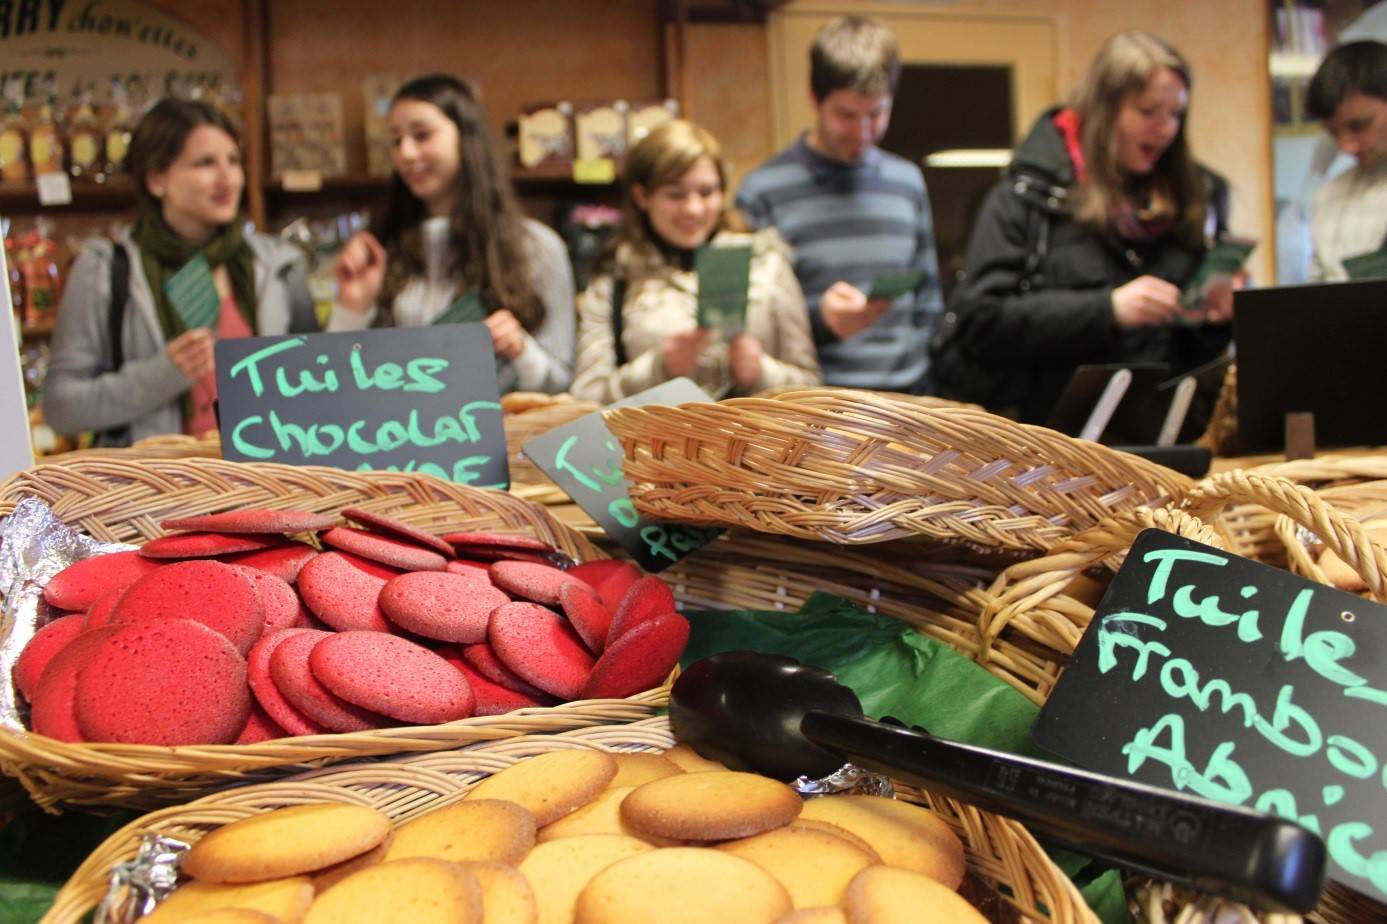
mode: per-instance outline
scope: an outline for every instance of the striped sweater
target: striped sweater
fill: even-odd
[[[744,178],[735,202],[756,226],[774,225],[795,250],[795,271],[805,295],[826,384],[904,392],[928,391],[928,344],[930,327],[942,306],[930,208],[921,170],[909,161],[873,147],[859,164],[843,164],[815,152],[802,137]],[[818,306],[823,293],[838,280],[846,281],[867,293],[876,275],[908,269],[924,270],[925,280],[917,291],[898,298],[887,313],[868,330],[843,342],[823,325]]]

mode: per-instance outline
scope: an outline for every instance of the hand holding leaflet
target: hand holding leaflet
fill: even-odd
[[[927,276],[922,270],[907,270],[905,271],[879,274],[873,281],[867,296],[868,300],[884,299],[893,301],[903,295],[917,290]]]
[[[201,253],[188,262],[163,284],[164,291],[183,322],[187,330],[216,326],[220,313],[220,299],[213,280],[210,264]]]
[[[733,246],[727,247],[705,246],[696,251],[695,268],[698,278],[697,324],[701,328],[709,328],[719,331],[724,339],[729,340],[741,333],[745,326],[750,278],[751,248],[747,246]]]
[[[1228,235],[1221,238],[1213,244],[1206,254],[1203,261],[1185,288],[1182,299],[1185,310],[1179,317],[1183,323],[1196,324],[1206,321],[1205,298],[1214,285],[1233,279],[1241,270],[1251,252],[1258,245],[1256,240]]]

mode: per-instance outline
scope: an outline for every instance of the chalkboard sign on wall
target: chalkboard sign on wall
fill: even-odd
[[[663,570],[716,537],[722,530],[648,521],[637,513],[629,497],[630,482],[621,474],[622,453],[618,442],[605,425],[600,411],[526,442],[522,452],[531,459],[647,571],[653,573]],[[688,378],[678,378],[608,406],[669,405],[712,400]]]
[[[1297,821],[1324,837],[1331,861],[1330,877],[1380,900],[1387,899],[1387,678],[1383,657],[1387,631],[1387,607],[1157,529],[1139,535],[1035,725],[1036,743],[1087,768],[1269,812]]]
[[[383,470],[421,472],[472,486],[505,488],[508,481],[508,464],[491,337],[483,323],[223,340],[215,346],[222,453],[227,459],[330,466],[351,470]]]

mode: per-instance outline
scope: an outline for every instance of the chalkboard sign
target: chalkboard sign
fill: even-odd
[[[215,346],[222,453],[227,459],[331,466],[346,469],[420,472],[479,487],[505,488],[508,482],[507,454],[490,333],[482,323],[222,340]]]
[[[1380,900],[1387,899],[1387,674],[1382,659],[1387,632],[1387,607],[1159,530],[1139,535],[1034,727],[1036,743],[1087,768],[1270,812],[1296,821],[1324,837],[1331,861],[1329,877]]]
[[[528,441],[523,447],[524,454],[532,460],[648,572],[655,573],[667,568],[717,536],[722,530],[648,521],[637,514],[629,496],[630,483],[621,472],[622,453],[618,442],[606,426],[599,411]],[[608,406],[612,408],[641,405],[676,405],[689,402],[709,402],[711,398],[687,378],[678,378]]]

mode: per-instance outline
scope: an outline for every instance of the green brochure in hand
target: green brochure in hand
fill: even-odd
[[[457,299],[440,315],[432,321],[433,325],[472,323],[481,323],[485,321],[486,313],[476,292],[468,292]]]
[[[695,256],[695,269],[698,279],[697,323],[699,327],[710,328],[719,331],[724,339],[730,339],[743,331],[745,326],[750,276],[751,250],[749,245],[723,247],[706,246],[699,249]]]
[[[1342,264],[1349,280],[1361,280],[1387,277],[1387,248],[1359,255],[1344,260]]]
[[[907,271],[884,273],[874,278],[867,296],[868,300],[884,299],[893,301],[903,295],[916,291],[927,276],[922,270],[907,270]]]
[[[208,261],[199,253],[164,283],[164,291],[188,330],[206,327],[215,327],[220,315],[220,301]]]
[[[1220,279],[1230,279],[1238,273],[1257,244],[1256,240],[1226,235],[1215,242],[1206,253],[1203,261],[1185,288],[1182,299],[1187,312],[1181,319],[1190,324],[1203,323],[1202,302],[1209,286]]]

